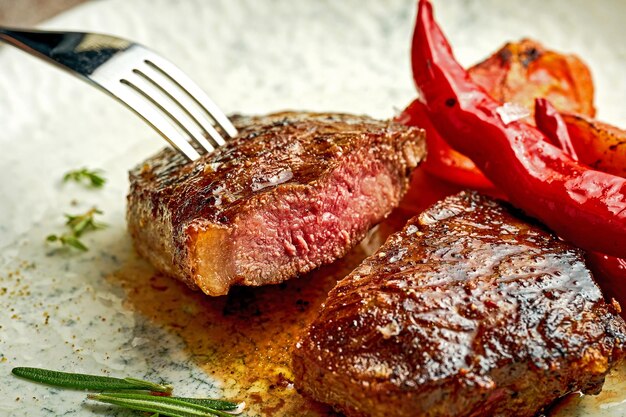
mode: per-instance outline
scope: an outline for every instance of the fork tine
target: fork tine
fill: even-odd
[[[178,104],[204,131],[214,141],[217,146],[221,146],[225,144],[225,140],[214,127],[207,116],[204,114],[205,112],[198,108],[197,102],[184,90],[178,84],[173,82],[170,77],[164,76],[161,72],[156,70],[152,66],[145,64],[140,66],[134,71],[139,75],[147,80]]]
[[[167,77],[177,84],[183,89],[205,110],[208,115],[212,117],[228,136],[233,137],[237,135],[237,130],[224,113],[220,109],[196,83],[192,80],[180,69],[170,62],[151,52],[149,57],[144,61],[149,65],[153,67]]]
[[[166,118],[164,118],[162,113],[154,106],[147,105],[146,100],[142,98],[131,88],[121,83],[106,86],[107,91],[133,111],[139,116],[155,130],[169,143],[187,158],[188,160],[193,161],[201,157],[200,155],[186,139],[182,131]]]
[[[175,102],[171,100],[164,94],[159,89],[155,89],[153,85],[134,72],[124,76],[120,83],[125,84],[143,96],[162,111],[168,117],[188,135],[193,140],[200,145],[209,153],[214,151],[214,147],[206,139],[196,124],[189,117],[185,111]]]

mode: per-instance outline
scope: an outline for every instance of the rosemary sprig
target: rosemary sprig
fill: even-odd
[[[119,406],[134,410],[150,412],[154,413],[151,417],[167,416],[174,417],[231,417],[242,412],[245,403],[238,404],[233,402],[215,399],[201,398],[171,397],[172,385],[158,384],[133,378],[115,378],[84,374],[68,373],[38,368],[18,367],[12,370],[12,374],[32,381],[63,388],[96,391],[105,391],[98,394],[87,395],[89,399]]]
[[[12,368],[12,374],[31,381],[62,388],[95,391],[132,390],[144,390],[169,394],[173,391],[171,386],[132,378],[117,378],[84,374],[62,372],[37,368],[21,367]]]
[[[59,235],[51,234],[45,239],[50,242],[59,242],[64,246],[70,246],[85,252],[89,249],[78,239],[87,231],[91,231],[101,229],[107,226],[106,224],[96,221],[95,216],[103,212],[94,207],[82,214],[74,215],[65,214],[66,220],[66,225],[71,231]]]
[[[135,410],[150,412],[166,415],[172,417],[211,417],[215,416],[224,417],[232,417],[233,413],[206,406],[195,402],[191,402],[186,398],[155,396],[145,394],[118,392],[105,392],[105,393],[89,395],[89,399],[110,404],[116,405]],[[228,403],[234,405],[235,412],[239,411],[236,404]]]
[[[90,170],[86,168],[75,169],[64,174],[63,178],[63,182],[73,181],[79,183],[87,184],[89,186],[93,188],[102,188],[106,181],[106,180],[102,175],[104,172],[101,170]]]

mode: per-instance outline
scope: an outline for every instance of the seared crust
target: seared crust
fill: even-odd
[[[127,213],[129,229],[139,253],[151,261],[160,270],[212,295],[224,295],[233,284],[260,285],[280,282],[341,257],[364,236],[368,229],[384,218],[399,201],[406,190],[410,173],[425,155],[423,131],[391,122],[381,122],[363,116],[285,112],[262,117],[232,117],[240,134],[226,146],[190,164],[170,149],[165,149],[131,171]]]
[[[332,405],[349,416],[532,416],[559,397],[578,390],[588,393],[599,393],[608,370],[625,355],[626,326],[612,305],[607,305],[584,263],[581,251],[561,241],[540,227],[517,218],[506,206],[476,194],[466,192],[448,198],[409,221],[404,230],[391,236],[378,252],[366,260],[331,291],[317,318],[296,346],[293,363],[297,388],[315,399]]]

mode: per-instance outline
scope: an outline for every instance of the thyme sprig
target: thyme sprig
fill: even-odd
[[[103,213],[95,207],[93,207],[84,213],[75,215],[65,214],[66,220],[66,226],[70,229],[68,232],[58,235],[52,234],[47,236],[46,240],[50,242],[59,242],[64,246],[73,247],[84,252],[88,250],[87,246],[79,239],[85,232],[97,230],[106,227],[106,224],[96,221],[95,216]]]
[[[160,384],[133,378],[118,378],[76,373],[69,373],[38,368],[18,367],[12,370],[13,375],[32,381],[61,388],[65,388],[103,392],[88,395],[88,399],[118,406],[133,410],[151,412],[153,417],[165,416],[176,417],[229,417],[241,413],[245,405],[223,400],[203,398],[171,397],[172,386],[168,384]]]
[[[70,234],[66,233],[65,234],[57,235],[52,234],[47,236],[46,239],[49,242],[56,242],[56,241],[60,242],[62,246],[73,247],[76,249],[83,251],[87,251],[88,247],[81,242],[78,238]]]
[[[70,171],[64,174],[63,178],[63,182],[73,181],[79,183],[85,184],[90,187],[95,188],[102,188],[106,181],[106,180],[103,176],[104,172],[98,169],[92,170],[91,170],[86,167]]]

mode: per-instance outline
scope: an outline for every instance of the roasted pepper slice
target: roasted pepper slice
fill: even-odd
[[[504,192],[512,203],[543,222],[564,238],[585,249],[597,251],[622,258],[626,257],[626,179],[590,169],[574,160],[562,150],[548,142],[543,134],[533,126],[507,117],[506,109],[472,81],[468,74],[454,58],[449,44],[433,17],[432,6],[428,0],[420,0],[412,50],[412,63],[414,80],[426,105],[427,115],[444,140],[458,151],[470,157],[476,165],[498,188]]]

